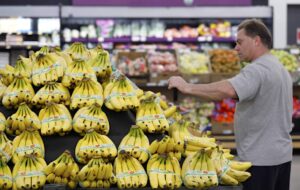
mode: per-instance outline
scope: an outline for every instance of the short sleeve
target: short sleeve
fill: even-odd
[[[239,99],[239,102],[250,100],[254,98],[258,92],[260,88],[261,84],[261,77],[258,68],[256,68],[256,66],[251,64],[242,69],[240,73],[234,77],[230,79],[229,80],[236,92]]]

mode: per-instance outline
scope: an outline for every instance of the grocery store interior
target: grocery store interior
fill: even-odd
[[[147,120],[146,113],[154,115],[152,119],[161,125],[165,120],[170,127],[181,120],[191,122],[185,126],[191,135],[203,138],[211,145],[213,139],[225,149],[232,152],[227,154],[226,160],[236,156],[234,130],[233,126],[236,100],[230,99],[214,102],[183,94],[176,90],[169,90],[167,85],[169,77],[178,75],[192,83],[209,83],[231,78],[249,63],[241,62],[235,50],[237,27],[244,19],[257,18],[264,22],[273,35],[273,46],[271,53],[278,58],[291,75],[293,82],[293,129],[291,133],[293,141],[293,155],[290,190],[300,190],[299,172],[300,166],[300,0],[117,0],[0,0],[0,96],[1,100],[0,129],[7,137],[1,132],[0,155],[5,161],[0,160],[0,169],[7,162],[13,174],[9,179],[14,177],[17,164],[22,159],[36,159],[26,154],[39,155],[49,164],[64,153],[70,157],[62,160],[73,160],[74,165],[69,164],[70,170],[76,168],[76,161],[80,169],[87,165],[107,163],[106,174],[114,168],[113,148],[136,151],[133,147],[138,145],[123,144],[125,135],[138,136],[142,145],[142,133],[131,125],[138,125],[139,121]],[[70,187],[119,187],[119,184],[104,178],[95,182],[96,177],[89,177],[95,181],[80,178],[72,179],[72,172],[66,174],[68,163],[55,171],[41,173],[35,174],[42,183],[35,187],[31,181],[32,188],[40,188],[46,183],[51,190],[59,187],[54,184],[65,184]],[[105,89],[113,79],[119,77],[124,75],[127,82],[121,83],[120,96],[134,99],[141,90],[155,92],[138,103],[146,106],[142,112],[135,104],[125,108],[112,102],[117,95],[113,94],[105,97]],[[84,95],[75,89],[80,86],[77,78],[80,74],[85,89],[94,78],[99,81],[88,93],[104,92],[100,98],[95,94]],[[168,135],[172,136],[172,132],[159,128],[155,128],[155,133],[145,133],[150,142],[163,140]],[[82,62],[77,74],[67,68],[72,56],[90,60]],[[39,137],[22,146],[21,136],[25,134],[27,139],[35,129],[41,129]],[[94,64],[93,57],[108,65],[99,66],[99,71],[85,63]],[[1,177],[8,175],[5,170],[0,170],[0,190],[8,184]],[[142,158],[144,147],[140,147],[132,156],[140,155],[138,161],[145,165]],[[85,105],[92,106],[97,105],[91,110],[96,115],[90,116],[86,110],[79,112]],[[114,180],[130,178],[124,172],[118,175]],[[59,103],[65,108],[54,108],[46,113],[48,108]],[[96,116],[98,106],[103,104],[102,111]],[[53,81],[62,82],[62,86],[53,85]],[[50,75],[44,74],[51,70],[57,73]],[[33,65],[43,59],[39,67]],[[85,137],[95,131],[94,137]],[[36,169],[32,172],[41,172],[35,163]],[[233,179],[239,183],[234,185],[241,188],[240,181]],[[180,153],[182,164],[185,155]],[[196,150],[186,150],[186,155]],[[101,138],[92,145],[93,139]],[[20,179],[25,175],[16,173]],[[9,141],[14,142],[9,146],[5,143]],[[43,131],[43,125],[50,127]],[[86,153],[91,147],[96,149]],[[149,182],[146,187],[154,187]],[[19,92],[28,94],[14,95]],[[25,180],[18,184],[29,183]],[[50,95],[54,91],[59,95]],[[40,124],[34,124],[36,118]],[[158,172],[157,176],[166,175]],[[152,111],[150,102],[154,103]],[[99,138],[98,134],[107,136]],[[86,96],[94,97],[89,100]],[[92,69],[93,76],[88,68]]]

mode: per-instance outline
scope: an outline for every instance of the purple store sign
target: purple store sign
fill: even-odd
[[[73,0],[73,5],[92,6],[133,6],[154,7],[165,7],[176,6],[174,7],[186,6],[190,5],[191,6],[250,6],[252,2],[252,0]]]

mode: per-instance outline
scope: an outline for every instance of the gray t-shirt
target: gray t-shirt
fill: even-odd
[[[248,65],[237,75],[229,80],[238,95],[239,101],[236,106],[234,124],[238,156],[242,161],[251,161],[253,165],[260,166],[265,166],[278,165],[292,160],[292,142],[290,134],[292,127],[292,113],[293,109],[292,88],[292,81],[290,75],[284,68],[277,58],[270,54],[266,54],[258,58]]]

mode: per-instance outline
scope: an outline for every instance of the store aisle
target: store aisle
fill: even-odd
[[[299,175],[300,167],[300,156],[298,155],[293,157],[292,167],[291,176],[291,186],[290,190],[299,190],[300,188],[300,179]]]

